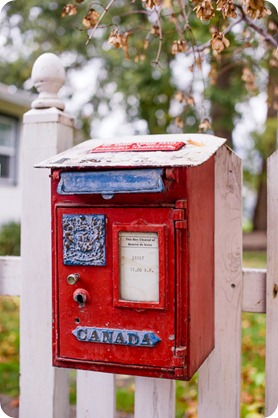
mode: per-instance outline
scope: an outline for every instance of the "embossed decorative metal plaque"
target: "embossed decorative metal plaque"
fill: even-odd
[[[63,260],[65,265],[77,265],[100,266],[106,266],[106,257],[105,240],[106,236],[105,231],[105,215],[90,214],[64,214],[62,222],[63,232]]]
[[[80,342],[87,342],[108,344],[119,345],[124,345],[138,347],[146,347],[153,348],[157,343],[161,341],[159,337],[153,332],[145,331],[124,330],[118,329],[106,329],[90,327],[82,327],[78,326],[72,333]]]

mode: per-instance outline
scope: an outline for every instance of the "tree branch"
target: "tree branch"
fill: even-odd
[[[162,31],[162,27],[161,25],[160,16],[158,12],[157,13],[158,16],[157,23],[159,31],[159,44],[157,53],[154,63],[156,65],[160,64],[159,63],[159,59],[161,54],[163,38]]]
[[[115,2],[117,0],[110,0],[109,4],[105,7],[103,12],[99,18],[96,24],[92,30],[92,31],[88,37],[86,44],[88,44],[91,39],[98,28],[101,22],[105,15],[109,10]]]
[[[244,20],[247,24],[251,28],[262,36],[266,42],[270,43],[273,47],[278,48],[278,40],[276,39],[263,28],[255,24],[255,23],[244,11],[242,6],[238,5],[235,6],[241,11],[242,16],[242,20]]]
[[[224,35],[225,35],[230,32],[232,28],[238,24],[243,20],[243,16],[242,15],[239,19],[233,22],[223,31]],[[194,47],[195,51],[199,52],[197,53],[203,52],[203,51],[211,46],[210,41],[207,41],[207,42],[200,45]],[[193,47],[186,52],[188,53],[192,53],[193,51]]]

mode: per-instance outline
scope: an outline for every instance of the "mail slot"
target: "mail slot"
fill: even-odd
[[[214,167],[215,153],[225,143],[223,139],[208,135],[163,135],[87,141],[38,165],[51,168],[53,299],[53,366],[185,380],[189,380],[214,348]]]

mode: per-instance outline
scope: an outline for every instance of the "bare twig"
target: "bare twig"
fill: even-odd
[[[92,30],[92,31],[88,37],[86,44],[88,44],[91,39],[94,35],[94,34],[98,28],[101,22],[105,15],[109,10],[115,2],[117,0],[110,0],[109,4],[105,7],[103,12],[99,18],[96,24]]]
[[[243,21],[243,16],[233,22],[223,31],[224,35],[225,35],[230,32],[233,27],[237,25],[242,21]],[[210,41],[208,41],[198,46],[195,46],[195,51],[199,52],[197,53],[203,52],[203,51],[211,46]],[[193,47],[186,52],[188,53],[192,53],[193,51]]]
[[[242,20],[244,20],[247,24],[251,28],[262,36],[266,42],[270,43],[273,47],[278,48],[278,40],[276,39],[270,34],[262,27],[258,26],[245,12],[242,6],[238,5],[235,6],[241,11],[242,16]]]
[[[160,19],[160,15],[158,11],[157,14],[157,24],[159,32],[159,44],[157,53],[154,63],[156,65],[160,64],[159,63],[159,59],[161,54],[163,38],[162,32],[162,28]]]
[[[185,21],[185,27],[189,25],[189,22],[188,17],[186,12],[184,0],[178,0],[179,4],[181,8],[183,17]]]
[[[175,14],[174,11],[171,16],[172,22],[174,22],[174,25],[176,29],[177,34],[179,35],[180,39],[183,39],[184,38],[183,33],[181,27],[180,27]]]

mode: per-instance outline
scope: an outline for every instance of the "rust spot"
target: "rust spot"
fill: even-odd
[[[278,286],[275,282],[273,289],[273,297],[276,298],[278,294]]]

